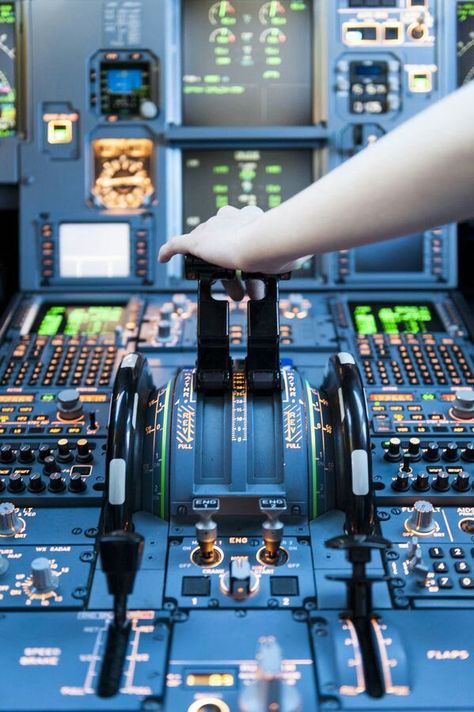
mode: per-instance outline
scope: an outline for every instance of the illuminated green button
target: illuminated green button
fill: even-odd
[[[40,401],[53,401],[54,399],[54,395],[52,394],[43,394],[40,399],[42,400]]]

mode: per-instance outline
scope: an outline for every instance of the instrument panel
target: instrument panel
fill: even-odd
[[[168,712],[299,712],[318,709],[469,712],[474,655],[471,616],[474,587],[474,335],[471,313],[457,287],[456,225],[310,259],[288,280],[265,276],[263,300],[232,302],[217,283],[229,275],[196,261],[157,264],[156,252],[172,235],[191,232],[226,205],[272,209],[471,78],[472,2],[445,0],[100,0],[0,1],[0,185],[19,185],[20,289],[0,324],[0,620],[8,647],[0,707],[4,712],[118,710]]]

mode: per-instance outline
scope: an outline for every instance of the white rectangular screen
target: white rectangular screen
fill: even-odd
[[[128,277],[130,273],[130,227],[128,223],[62,223],[59,228],[60,278],[113,278]]]

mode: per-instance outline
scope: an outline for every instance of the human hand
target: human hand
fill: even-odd
[[[260,263],[252,259],[250,246],[255,240],[254,236],[258,230],[258,222],[264,214],[262,210],[255,206],[247,206],[241,209],[228,206],[220,209],[216,215],[200,225],[188,234],[174,237],[160,248],[159,262],[167,262],[176,254],[191,254],[207,262],[231,269],[243,269],[248,272],[279,273],[287,272],[297,266],[297,262],[287,262],[282,265],[277,256],[271,256]],[[224,283],[226,290],[233,299],[240,300],[244,295],[244,288],[237,278]],[[250,279],[247,283],[247,290],[252,298],[258,299],[263,297],[263,283]]]

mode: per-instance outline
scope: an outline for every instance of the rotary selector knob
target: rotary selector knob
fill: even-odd
[[[46,594],[58,588],[57,577],[51,569],[49,560],[45,557],[38,557],[32,561],[31,567],[32,587],[35,592]]]
[[[425,461],[433,462],[439,460],[439,447],[438,442],[432,441],[428,443],[427,447],[424,452],[423,457]]]
[[[454,489],[460,492],[465,492],[469,490],[470,486],[470,478],[469,473],[463,470],[456,475],[455,481],[453,484]]]
[[[1,462],[5,463],[9,463],[15,461],[15,452],[10,444],[6,444],[1,446],[0,451],[0,458]]]
[[[44,462],[46,458],[52,455],[52,449],[49,445],[43,444],[39,447],[38,453],[38,457],[39,461]]]
[[[474,419],[474,389],[458,389],[455,393],[455,398],[452,409],[453,417],[463,420]]]
[[[407,491],[410,485],[410,474],[401,470],[397,474],[395,479],[392,483],[392,489],[399,491]]]
[[[64,389],[57,394],[57,402],[59,417],[63,420],[76,420],[83,415],[83,406],[79,392],[75,389]]]
[[[421,457],[420,440],[415,437],[410,438],[408,445],[408,453],[412,461],[418,461]]]
[[[450,477],[448,473],[441,471],[436,476],[433,482],[433,488],[439,491],[445,492],[449,489],[450,483]]]
[[[429,501],[419,500],[415,502],[410,518],[407,521],[407,528],[411,531],[418,534],[430,534],[435,530],[436,526],[434,519],[434,507]]]
[[[48,455],[44,460],[44,474],[50,475],[60,470],[55,458],[53,455]]]
[[[77,442],[77,453],[76,458],[78,462],[84,463],[91,462],[93,458],[92,452],[88,440],[85,438],[80,438]]]
[[[414,490],[421,491],[425,491],[429,489],[430,485],[429,475],[425,472],[421,472],[416,475],[416,478],[412,486]]]
[[[59,462],[72,462],[73,458],[71,451],[71,447],[69,442],[66,438],[62,438],[58,440],[57,446],[58,452],[57,458]]]
[[[45,488],[45,484],[42,477],[41,473],[37,472],[30,474],[29,479],[28,490],[35,492],[42,492]]]
[[[458,447],[456,442],[448,442],[444,451],[443,456],[444,460],[452,462],[458,460]]]
[[[387,461],[395,462],[400,461],[402,457],[401,442],[399,438],[393,438],[390,439],[387,450],[386,451],[384,457]]]
[[[467,442],[461,456],[462,460],[466,461],[467,462],[474,462],[474,443],[472,442]]]
[[[0,536],[13,536],[22,530],[24,525],[18,515],[15,505],[9,502],[4,502],[0,504]]]
[[[30,444],[25,444],[20,446],[19,453],[19,461],[23,463],[30,463],[34,461],[34,453],[32,448]]]

